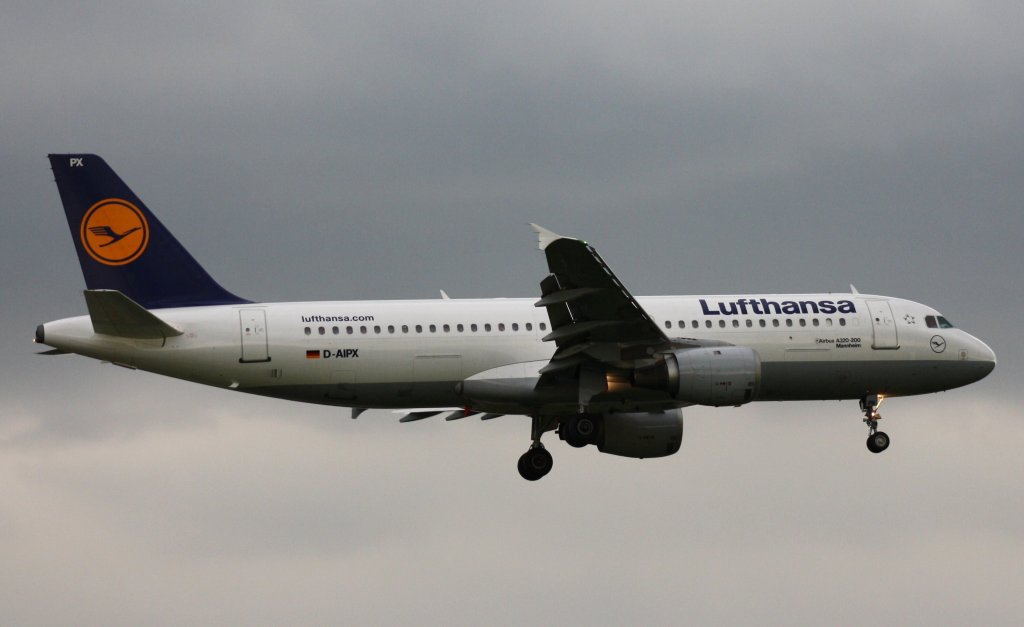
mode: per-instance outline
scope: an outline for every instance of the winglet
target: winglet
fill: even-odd
[[[538,234],[538,249],[543,251],[553,242],[559,239],[568,239],[534,223],[530,223],[531,228]]]
[[[450,297],[444,289],[440,289],[440,295],[442,300],[450,300]]]
[[[859,295],[860,293],[855,286],[851,283],[850,286],[851,294],[855,295]]]

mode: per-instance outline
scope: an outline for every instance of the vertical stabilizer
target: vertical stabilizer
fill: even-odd
[[[210,276],[100,156],[89,154],[50,154],[49,158],[88,289],[93,290],[117,290],[146,309],[172,307],[243,303],[248,302],[225,290]]]

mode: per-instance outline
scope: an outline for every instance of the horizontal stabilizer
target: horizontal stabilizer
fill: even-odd
[[[85,290],[84,295],[95,333],[134,339],[161,339],[181,335],[183,332],[174,328],[120,292],[112,290]]]

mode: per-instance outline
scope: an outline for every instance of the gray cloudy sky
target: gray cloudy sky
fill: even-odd
[[[241,3],[36,2],[7,2],[0,28],[0,186],[4,199],[0,244],[4,329],[0,335],[0,614],[5,624],[556,624],[1020,624],[1024,617],[1024,435],[1018,386],[1022,377],[1020,240],[1024,232],[1024,5],[1018,2],[599,3],[595,2]],[[674,458],[636,462],[552,443],[556,469],[537,485],[520,480],[514,463],[529,442],[526,419],[399,424],[385,411],[350,421],[344,411],[233,394],[72,358],[36,357],[30,340],[36,323],[84,313],[81,276],[45,155],[63,150],[101,153],[222,284],[245,297],[263,300],[435,297],[441,287],[456,297],[533,296],[546,269],[527,222],[591,240],[635,294],[844,290],[847,286],[927,302],[994,347],[1001,362],[991,377],[965,390],[888,402],[885,426],[894,443],[884,456],[867,453],[856,403],[801,403],[689,409],[684,447]]]

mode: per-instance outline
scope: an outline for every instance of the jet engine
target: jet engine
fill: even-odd
[[[761,364],[757,352],[750,348],[734,346],[684,349],[664,354],[655,364],[638,368],[634,372],[634,384],[638,387],[667,391],[674,399],[700,405],[721,406],[732,406],[745,404],[756,398],[760,384]]]
[[[621,413],[607,414],[603,418],[597,441],[597,447],[603,453],[635,458],[647,458],[668,456],[677,452],[681,444],[683,433],[683,419],[681,410],[675,409],[662,413]]]

